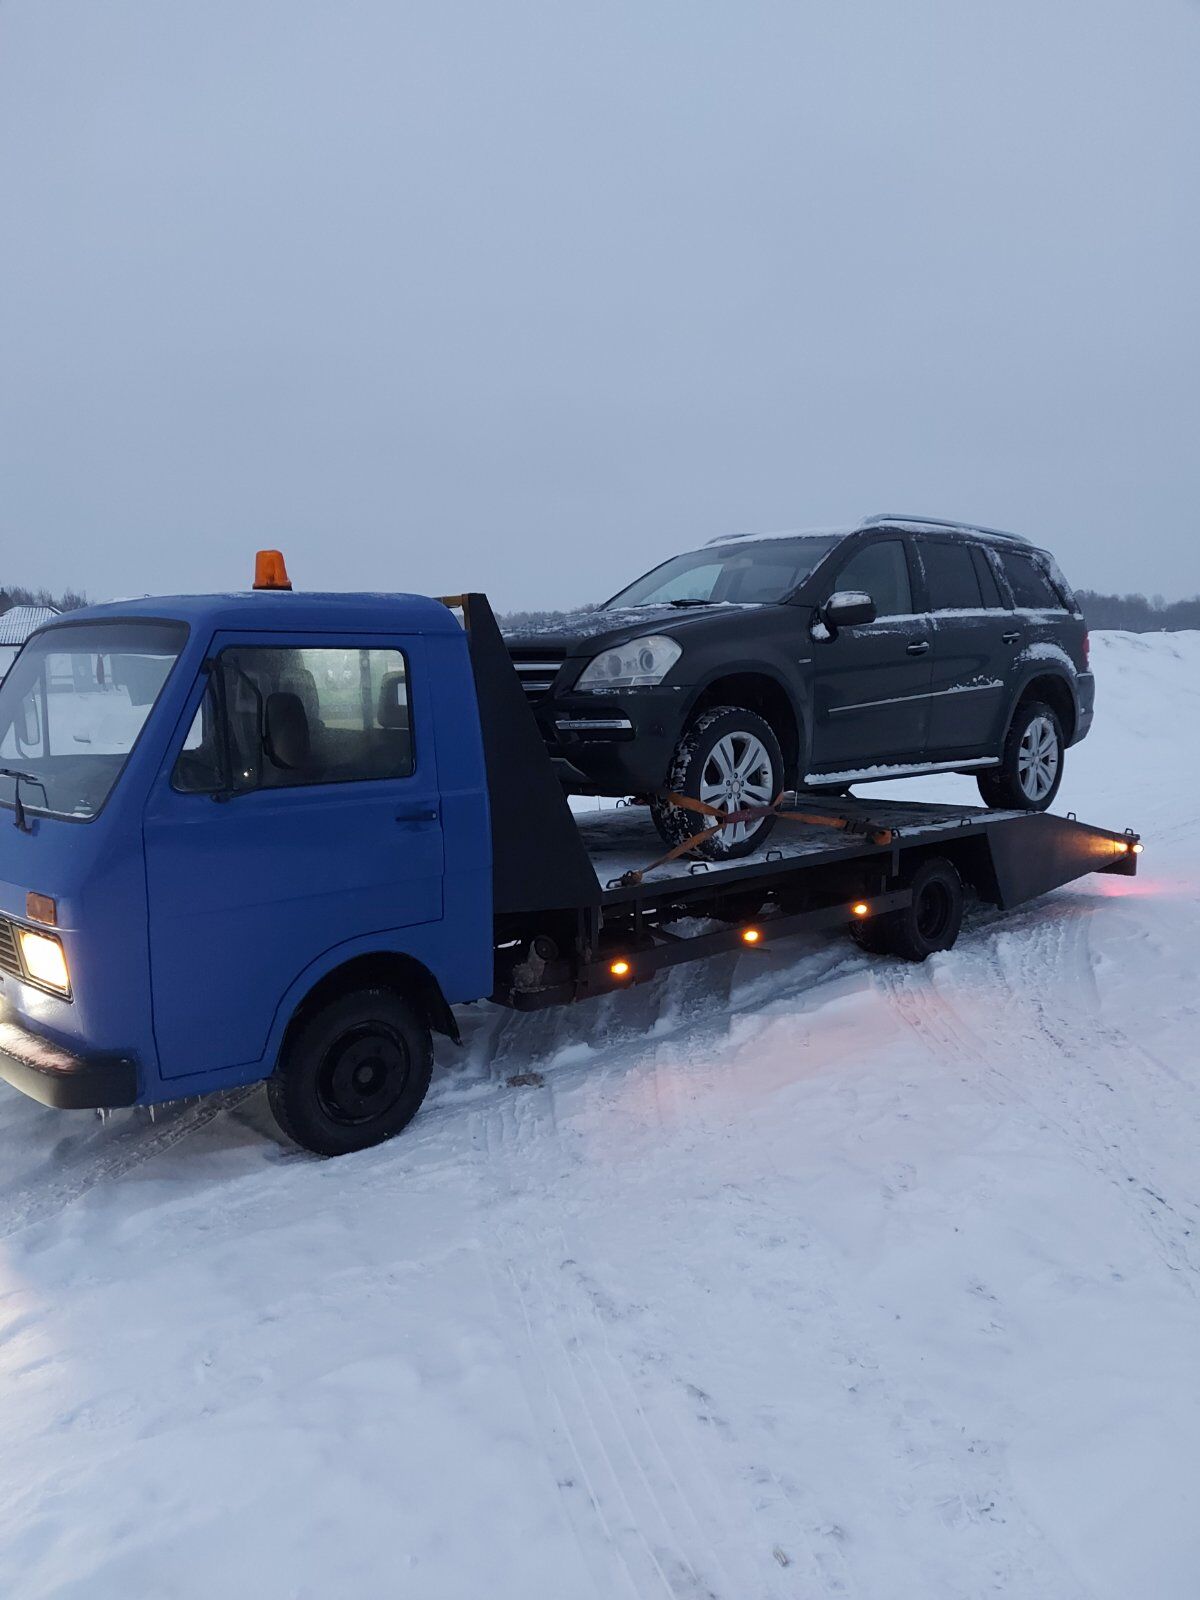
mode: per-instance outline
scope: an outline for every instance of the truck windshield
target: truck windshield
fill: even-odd
[[[728,603],[755,604],[776,603],[785,599],[814,569],[844,536],[835,533],[748,539],[678,555],[642,577],[607,601],[603,609],[661,604],[694,605]]]
[[[144,726],[186,638],[185,624],[117,619],[111,622],[62,623],[34,636],[22,650],[0,688],[0,806],[17,808],[17,790],[24,812],[90,820],[103,806]]]

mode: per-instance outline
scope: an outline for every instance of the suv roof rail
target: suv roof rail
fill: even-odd
[[[980,534],[1029,546],[1031,541],[1022,535],[970,522],[894,513],[874,515],[864,519],[860,526],[864,528],[897,524],[903,524]]]

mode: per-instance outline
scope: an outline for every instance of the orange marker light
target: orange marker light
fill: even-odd
[[[1126,853],[1130,850],[1130,846],[1128,842],[1123,840],[1114,841],[1118,853]]]
[[[292,590],[292,585],[289,580],[283,555],[279,550],[261,550],[256,553],[254,590]]]
[[[870,906],[865,902],[860,901],[853,904],[851,908],[853,915],[860,918],[867,917],[870,913]]]
[[[614,977],[621,978],[628,976],[631,971],[631,965],[626,959],[617,959],[610,963],[609,971]]]
[[[751,945],[757,944],[761,941],[762,935],[759,929],[752,927],[748,927],[742,930],[741,937],[744,943]]]
[[[26,898],[26,914],[29,919],[52,927],[57,926],[57,906],[54,898],[39,893],[29,892]]]

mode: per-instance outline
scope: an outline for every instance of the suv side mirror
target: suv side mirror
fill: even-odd
[[[873,623],[877,615],[874,601],[869,594],[859,591],[840,591],[833,594],[822,609],[821,618],[832,635],[836,635],[838,628]]]

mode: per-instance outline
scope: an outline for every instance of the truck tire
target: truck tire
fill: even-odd
[[[717,707],[705,711],[686,727],[675,750],[667,780],[668,791],[706,801],[724,812],[746,805],[770,805],[784,788],[784,762],[778,739],[767,722],[753,712],[737,707]],[[763,844],[776,824],[772,816],[728,826],[697,848],[696,855],[721,862],[748,855]],[[710,818],[672,804],[661,795],[651,798],[652,817],[663,841],[672,848],[711,825]]]
[[[958,938],[964,909],[964,892],[961,878],[951,862],[942,857],[925,860],[914,872],[910,881],[912,900],[908,907],[873,918],[866,918],[851,925],[851,935],[860,947],[873,953],[890,954],[915,962],[922,962],[935,952],[951,948]]]
[[[266,1082],[270,1109],[282,1132],[298,1145],[321,1156],[340,1155],[380,1143],[402,1130],[417,1112],[428,1089],[432,1068],[432,1043],[429,1025],[401,995],[388,988],[370,987],[343,994],[303,1020],[287,1040],[273,1076]]]
[[[989,808],[1040,811],[1047,809],[1056,796],[1063,776],[1065,744],[1059,719],[1052,707],[1041,701],[1030,701],[1018,706],[1006,737],[999,766],[978,774],[977,784],[981,797]]]

